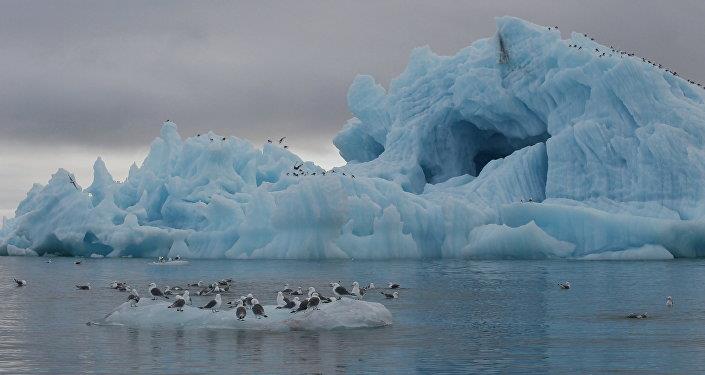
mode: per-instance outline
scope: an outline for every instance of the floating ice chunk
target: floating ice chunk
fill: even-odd
[[[645,245],[638,248],[632,248],[620,251],[610,251],[606,252],[589,254],[579,259],[590,260],[669,260],[674,259],[673,255],[663,247],[659,245]]]
[[[243,322],[236,318],[234,309],[223,308],[217,314],[206,309],[202,310],[195,307],[185,306],[183,312],[178,312],[173,309],[168,309],[170,302],[154,301],[142,299],[137,307],[131,308],[127,302],[122,304],[118,308],[96,324],[101,325],[122,325],[141,328],[186,328],[199,329],[203,328],[245,330],[283,331],[294,330],[324,330],[379,327],[392,325],[392,315],[386,307],[379,303],[344,298],[327,304],[321,304],[319,310],[307,310],[302,312],[292,313],[287,309],[277,309],[273,306],[263,306],[268,318],[257,319],[250,310]]]

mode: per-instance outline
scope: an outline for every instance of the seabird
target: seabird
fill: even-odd
[[[254,303],[253,302],[254,298],[252,294],[250,292],[244,299],[244,301],[245,305],[249,306],[253,306]]]
[[[302,287],[299,286],[297,289],[298,290],[291,293],[292,295],[296,295],[298,296],[303,295]]]
[[[285,305],[286,304],[285,302],[283,293],[280,291],[279,291],[276,298],[277,308],[279,308]]]
[[[267,143],[272,143],[272,141],[273,140],[269,139],[268,138]]]
[[[256,299],[252,299],[252,305],[253,303],[252,310],[253,312],[257,318],[263,317],[267,318],[268,317],[265,313],[263,306],[258,303],[260,302]]]
[[[668,307],[672,307],[673,305],[673,298],[670,296],[669,295],[666,299],[666,304]]]
[[[117,281],[113,281],[110,285],[110,288],[115,289],[119,288],[118,287],[118,283]]]
[[[150,293],[152,296],[152,300],[156,300],[158,296],[159,297],[163,297],[167,299],[169,299],[169,297],[165,295],[164,294],[156,285],[155,283],[150,283],[149,288],[150,286]]]
[[[212,312],[217,312],[221,305],[222,300],[220,294],[216,294],[215,299],[210,301],[205,305],[201,307],[198,308],[200,309],[211,309]]]
[[[164,295],[172,295],[174,294],[170,287],[168,286],[166,286],[164,291],[163,292]]]
[[[82,290],[90,290],[90,286],[88,282],[86,285],[75,285],[77,289]]]
[[[140,299],[139,295],[135,289],[132,289],[130,294],[127,299],[128,302],[129,300],[131,308],[132,307],[136,307],[136,305],[139,301]]]
[[[351,295],[352,294],[356,296],[361,297],[362,295],[359,285],[360,284],[356,281],[354,281],[352,285]]]
[[[296,309],[292,310],[291,313],[296,313],[296,312],[305,310],[308,308],[308,304],[309,300],[308,298],[301,300],[299,304]]]
[[[339,299],[344,295],[351,295],[351,294],[347,289],[343,287],[338,283],[331,283],[332,289],[333,287],[333,292],[337,299]]]
[[[627,318],[632,319],[645,319],[647,318],[647,314],[646,312],[642,314],[633,313],[628,315]]]
[[[185,290],[183,294],[181,296],[182,299],[184,299],[186,304],[188,305],[192,305],[192,302],[190,297],[189,292],[188,290]]]
[[[181,296],[177,296],[176,299],[168,308],[176,308],[176,311],[183,311],[183,308],[186,302]]]
[[[284,145],[283,147],[284,149],[288,149],[289,146],[288,145]]]
[[[19,280],[15,278],[14,281],[17,285],[19,287],[25,286],[27,285],[27,281],[25,280]]]
[[[245,318],[247,313],[247,309],[244,307],[243,302],[241,299],[238,303],[236,310],[236,318],[237,316],[238,320],[243,321]]]
[[[287,138],[285,137],[283,137],[279,139],[279,144],[281,144],[284,140],[285,139]]]
[[[221,279],[223,280],[218,281],[218,285],[223,286],[227,286],[229,282],[229,281],[225,279]]]
[[[363,289],[367,290],[374,289],[376,288],[374,284],[375,283],[370,283]]]
[[[73,176],[71,175],[68,176],[71,183],[77,190],[81,190],[80,189],[77,184]]]
[[[296,307],[297,305],[295,301],[299,300],[298,299],[298,297],[295,297],[293,301],[287,298],[288,297],[283,297],[283,302],[285,303],[281,306],[275,307],[278,309],[291,309]]]
[[[398,289],[400,288],[400,284],[396,283],[389,282],[388,284],[388,288],[391,289]]]
[[[76,265],[80,265],[82,262],[79,260],[78,260],[74,262]]]
[[[292,289],[290,288],[288,283],[284,285],[284,289],[280,292],[290,294],[292,291]]]
[[[569,281],[564,281],[566,282],[559,283],[558,286],[562,289],[570,289],[571,286]]]
[[[318,294],[319,293],[314,292],[312,296],[308,299],[308,308],[310,308],[314,310],[318,310],[318,305],[320,304],[321,300]]]
[[[385,298],[390,299],[395,299],[399,297],[399,293],[396,291],[392,292],[391,294],[380,291],[381,294],[385,296]]]

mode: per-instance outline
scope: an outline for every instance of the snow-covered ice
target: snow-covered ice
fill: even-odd
[[[510,17],[500,17],[495,36],[477,41],[453,56],[438,56],[426,47],[414,50],[406,70],[385,89],[369,76],[355,77],[348,94],[348,105],[354,116],[333,140],[347,164],[323,175],[323,169],[274,143],[257,148],[245,140],[208,133],[183,139],[172,122],[165,122],[142,165],[133,165],[125,182],[115,182],[100,157],[94,164],[94,181],[86,188],[70,183],[70,173],[60,168],[45,185],[35,184],[0,231],[0,254],[21,255],[48,254],[204,258],[417,258],[460,257],[483,258],[656,258],[705,256],[705,93],[703,89],[637,57],[613,51],[576,32],[563,40],[559,31]],[[307,176],[295,176],[293,167],[302,163]],[[500,39],[506,50],[507,60],[500,62]]]
[[[291,330],[324,330],[380,327],[392,324],[392,316],[388,309],[380,303],[343,298],[340,300],[320,305],[320,310],[308,310],[291,314],[290,309],[277,309],[273,306],[263,306],[268,317],[257,319],[249,309],[245,320],[240,321],[236,318],[234,309],[223,308],[215,313],[207,309],[202,310],[196,307],[185,306],[182,313],[168,308],[169,302],[142,299],[136,307],[130,307],[129,303],[124,303],[103,319],[95,323],[99,325],[122,325],[140,328],[208,328],[242,330],[286,331]]]

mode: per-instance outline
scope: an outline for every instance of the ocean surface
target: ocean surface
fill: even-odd
[[[82,265],[74,265],[74,258],[52,258],[53,264],[46,263],[47,258],[0,257],[0,373],[24,374],[131,373],[185,374],[190,373],[384,373],[388,374],[433,373],[589,373],[622,372],[639,374],[662,373],[703,373],[705,362],[705,260],[646,261],[281,261],[192,260],[187,266],[152,266],[149,259],[84,259]],[[385,300],[377,293],[368,294],[365,299],[384,303],[393,314],[393,326],[370,329],[278,333],[207,329],[137,329],[119,326],[88,326],[86,322],[99,320],[123,302],[128,294],[107,288],[111,280],[127,281],[146,296],[149,282],[173,286],[201,280],[210,282],[224,278],[234,278],[234,291],[223,299],[227,301],[252,291],[264,304],[273,304],[276,292],[286,281],[293,286],[313,286],[329,295],[331,281],[374,283],[381,289],[390,280],[403,285],[398,300]],[[648,312],[646,320],[625,319],[631,312]],[[573,289],[561,291],[556,283],[569,279]],[[27,279],[29,286],[17,288],[11,278]],[[78,291],[73,285],[90,282],[91,291]],[[671,294],[676,304],[668,309],[664,301]],[[205,302],[208,297],[194,297],[194,304]]]

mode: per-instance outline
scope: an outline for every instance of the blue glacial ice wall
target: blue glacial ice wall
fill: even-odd
[[[575,32],[565,41],[558,31],[510,17],[497,18],[497,33],[450,56],[438,56],[426,47],[413,51],[407,69],[385,89],[369,76],[357,76],[349,89],[348,104],[353,116],[333,141],[348,164],[331,172],[303,160],[275,143],[256,148],[247,141],[210,133],[182,140],[174,123],[166,122],[141,166],[133,165],[125,182],[115,182],[100,158],[94,164],[94,182],[88,187],[74,186],[70,172],[59,169],[46,185],[35,184],[0,231],[0,254],[23,255],[59,254],[152,257],[162,255],[201,258],[480,258],[508,258],[661,259],[705,256],[705,93],[702,88],[644,59],[615,51]]]

